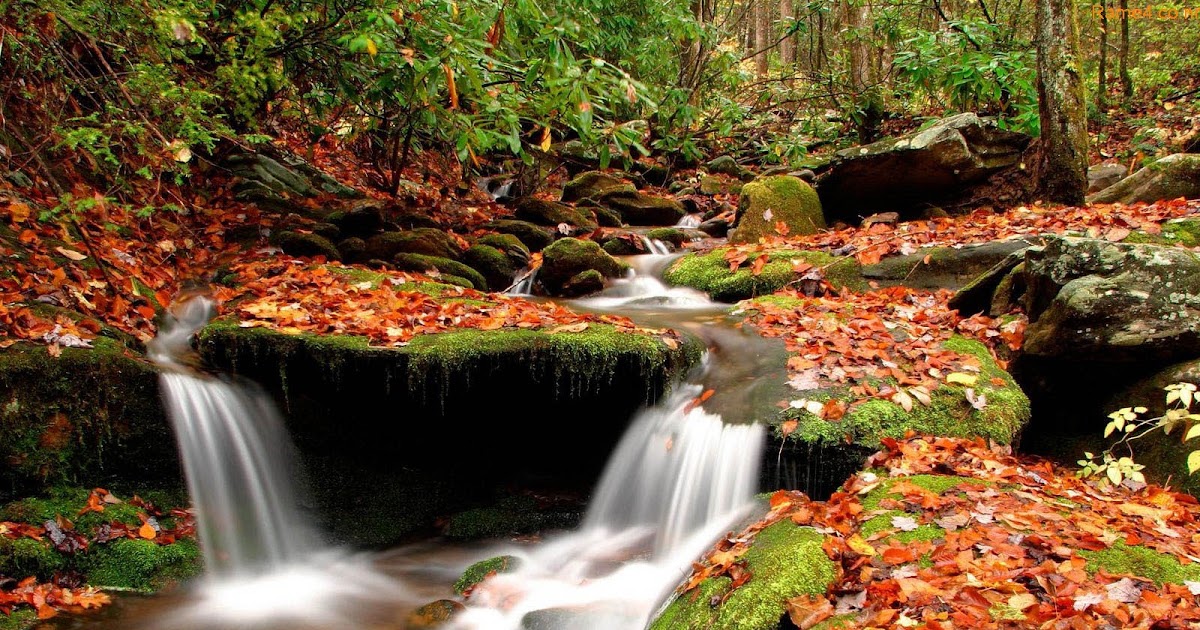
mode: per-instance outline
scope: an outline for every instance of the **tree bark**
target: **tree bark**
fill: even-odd
[[[1100,17],[1100,30],[1098,76],[1096,103],[1097,115],[1101,121],[1107,108],[1107,64],[1108,42],[1108,22],[1107,13],[1108,5],[1107,0],[1098,0],[1101,6]]]
[[[796,61],[796,38],[790,31],[795,20],[795,14],[792,0],[780,0],[779,4],[780,10],[781,30],[780,34],[781,40],[779,49],[781,65],[785,75],[790,75]]]
[[[1083,204],[1087,183],[1086,173],[1088,140],[1086,124],[1085,93],[1078,57],[1079,41],[1073,0],[1038,0],[1036,22],[1037,77],[1041,134],[1038,164],[1035,173],[1035,180],[1038,191],[1046,200],[1068,204]]]
[[[1119,4],[1121,11],[1121,36],[1119,52],[1119,78],[1121,82],[1123,94],[1127,99],[1133,97],[1133,87],[1128,68],[1129,45],[1130,41],[1128,0],[1120,0]]]
[[[768,74],[769,47],[771,42],[771,9],[769,0],[755,0],[754,11],[755,17],[754,24],[755,30],[754,49],[757,54],[755,58],[756,75],[761,78]]]

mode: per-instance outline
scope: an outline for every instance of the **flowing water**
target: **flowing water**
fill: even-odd
[[[203,297],[187,301],[153,344],[153,358],[164,366],[163,389],[180,446],[206,559],[206,577],[182,592],[145,599],[127,599],[79,627],[211,629],[222,628],[405,628],[404,617],[417,605],[452,596],[448,585],[472,562],[506,553],[520,558],[518,570],[489,579],[473,592],[453,626],[463,630],[515,630],[526,627],[572,630],[636,630],[645,626],[706,547],[753,512],[766,429],[755,422],[756,399],[779,399],[754,395],[756,383],[782,381],[784,353],[758,338],[722,325],[723,309],[698,292],[663,285],[656,276],[673,257],[656,245],[654,254],[631,258],[635,271],[595,297],[571,303],[576,308],[631,314],[644,324],[688,329],[701,335],[711,347],[702,367],[662,402],[637,414],[617,447],[598,484],[582,525],[576,531],[550,535],[539,544],[470,547],[425,543],[367,556],[322,547],[297,511],[286,436],[273,405],[256,390],[200,373],[189,367],[189,337],[206,322],[213,308]],[[700,406],[695,400],[709,387],[720,392]]]

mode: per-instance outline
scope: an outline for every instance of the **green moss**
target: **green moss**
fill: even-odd
[[[878,512],[882,499],[889,497],[901,499],[903,495],[893,492],[892,488],[899,482],[905,482],[925,489],[939,495],[966,486],[982,487],[995,485],[993,482],[955,476],[923,474],[885,479],[881,484],[862,498],[864,513]],[[930,524],[919,524],[916,529],[909,531],[898,530],[892,524],[892,518],[902,516],[919,517],[899,510],[887,510],[868,519],[860,527],[858,532],[865,540],[883,532],[893,532],[882,539],[886,541],[896,541],[904,543],[933,541],[944,537],[946,533],[943,528]],[[928,556],[920,558],[918,563],[924,566],[930,565],[932,561]]]
[[[161,545],[145,540],[122,539],[90,548],[79,560],[80,566],[88,577],[88,581],[92,586],[149,591],[156,590],[197,575],[201,568],[199,547],[193,539],[186,539],[167,545]]]
[[[511,259],[500,249],[490,246],[477,244],[469,248],[463,255],[463,261],[482,275],[486,281],[486,286],[478,287],[482,290],[502,291],[508,287],[512,282],[517,270]]]
[[[504,573],[518,569],[519,561],[516,557],[508,555],[502,555],[477,562],[468,567],[457,581],[452,585],[456,594],[462,595],[469,589],[477,585],[490,575],[494,573]]]
[[[851,630],[860,627],[857,621],[857,616],[854,614],[845,614],[832,617],[813,626],[811,630]]]
[[[690,240],[687,234],[682,229],[671,227],[663,227],[650,230],[646,233],[647,238],[660,241],[671,244],[677,247]]]
[[[1200,581],[1200,564],[1193,563],[1184,565],[1174,556],[1145,547],[1128,545],[1118,539],[1109,549],[1094,551],[1079,551],[1079,555],[1088,561],[1086,569],[1091,575],[1102,569],[1111,574],[1136,576],[1151,580],[1160,586],[1165,583],[1181,584],[1185,581]]]
[[[357,284],[365,282],[370,283],[371,289],[378,288],[389,276],[386,274],[358,267],[326,266],[326,269],[333,274],[346,277],[351,282]]]
[[[537,278],[554,294],[572,278],[584,271],[591,269],[598,271],[605,277],[619,277],[627,271],[628,265],[615,259],[601,248],[599,244],[593,241],[571,238],[563,238],[546,247],[543,253],[543,264]]]
[[[852,406],[840,422],[829,422],[800,409],[788,409],[778,421],[794,418],[799,421],[798,428],[788,437],[799,441],[829,445],[835,444],[849,436],[855,443],[870,447],[877,447],[882,436],[901,438],[909,429],[921,434],[956,437],[984,437],[1003,444],[1011,443],[1030,417],[1030,402],[1009,374],[1000,368],[982,343],[957,336],[945,341],[942,348],[978,358],[982,368],[973,387],[976,394],[987,398],[983,409],[975,409],[966,398],[964,386],[944,384],[931,393],[931,404],[927,406],[916,402],[911,412],[888,400],[872,399]],[[806,398],[817,400],[840,398],[850,402],[855,397],[844,387],[805,393]],[[999,379],[1004,386],[995,386],[992,379]]]
[[[512,252],[523,252],[525,258],[527,258],[530,252],[528,247],[518,238],[511,234],[496,233],[483,236],[476,240],[476,244],[488,245],[508,254]]]
[[[700,585],[698,593],[687,593],[675,599],[651,625],[651,630],[697,630],[702,629],[773,630],[785,613],[785,601],[792,597],[824,594],[835,578],[835,568],[822,549],[823,536],[810,528],[799,527],[786,520],[760,531],[744,558],[752,577],[749,582],[732,592],[728,592],[731,582],[727,577],[711,578]],[[714,609],[710,603],[725,596],[724,603]]]
[[[730,237],[730,243],[755,243],[762,237],[775,234],[777,222],[786,223],[792,235],[813,234],[826,227],[819,197],[813,188],[798,178],[786,175],[761,178],[744,185],[742,189],[739,204],[737,225]]]
[[[860,266],[852,257],[836,258],[826,253],[794,250],[778,250],[768,254],[768,261],[763,267],[759,275],[755,276],[748,265],[731,272],[725,259],[726,249],[718,249],[706,254],[689,254],[681,257],[664,272],[664,279],[671,284],[692,287],[710,294],[714,299],[729,302],[770,294],[797,280],[798,276],[792,270],[792,259],[798,259],[817,267],[823,267],[826,278],[836,287],[847,287],[853,290],[865,290],[867,287],[860,274]]]
[[[465,264],[446,258],[408,253],[398,253],[392,259],[398,269],[423,273],[428,273],[432,268],[447,276],[454,276],[469,281],[469,288],[478,288],[484,291],[487,287],[487,281],[479,272]]]
[[[0,535],[0,574],[18,579],[33,575],[42,581],[49,580],[55,573],[68,567],[68,558],[50,547],[48,542],[25,538],[11,539]]]
[[[7,615],[0,613],[0,630],[25,630],[33,627],[39,623],[35,611],[28,608],[20,608]]]

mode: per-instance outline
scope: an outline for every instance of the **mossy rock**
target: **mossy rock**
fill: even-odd
[[[121,480],[178,480],[180,475],[174,436],[160,401],[157,368],[114,340],[102,337],[93,340],[94,348],[64,348],[60,357],[50,356],[45,346],[19,343],[0,352],[0,444],[0,477],[6,490],[27,494],[55,484],[69,483],[108,484]]]
[[[837,573],[834,563],[828,558],[822,548],[823,536],[811,528],[797,526],[789,520],[784,520],[759,531],[743,558],[752,579],[730,593],[731,579],[725,576],[708,578],[698,586],[699,593],[686,593],[675,598],[649,626],[650,630],[775,630],[786,615],[785,602],[790,598],[802,596],[822,596],[835,580]]]
[[[1153,234],[1139,230],[1131,233],[1122,241],[1128,243],[1141,243],[1161,245],[1173,245],[1191,248],[1200,246],[1200,219],[1192,218],[1171,219],[1161,224],[1161,233]]]
[[[731,244],[754,243],[763,237],[777,234],[776,225],[781,222],[787,226],[789,235],[815,234],[826,227],[820,200],[813,188],[798,178],[786,175],[779,175],[758,179],[742,187],[734,229],[729,238]]]
[[[35,611],[29,608],[19,608],[6,615],[0,613],[0,630],[25,630],[36,627],[40,622]]]
[[[1023,258],[1022,252],[1032,244],[1027,240],[1018,238],[961,247],[940,247],[923,250],[913,254],[887,257],[875,264],[864,266],[862,272],[865,279],[878,281],[885,285],[898,285],[916,288],[931,289],[947,288],[956,291],[968,285],[982,274],[988,273],[994,267],[1012,256],[1014,266],[1018,257]]]
[[[625,222],[619,213],[612,209],[601,205],[591,198],[579,201],[575,207],[585,209],[594,215],[598,224],[603,227],[617,228],[625,226]]]
[[[395,254],[392,260],[397,269],[404,271],[411,271],[421,273],[428,273],[431,269],[445,275],[444,279],[458,278],[465,280],[466,284],[459,282],[451,282],[469,288],[476,288],[480,290],[486,290],[488,286],[487,281],[482,274],[466,264],[446,258],[408,253]]]
[[[1139,170],[1109,187],[1087,197],[1087,203],[1116,203],[1153,202],[1167,199],[1200,197],[1200,154],[1179,153],[1164,157]]]
[[[276,243],[285,253],[292,256],[307,257],[323,256],[328,260],[340,260],[341,254],[335,245],[325,236],[315,233],[303,233],[292,231],[283,231],[276,238]]]
[[[598,171],[590,171],[581,174],[570,181],[564,186],[561,201],[569,203],[588,198],[593,198],[610,191],[620,190],[635,191],[635,187],[621,178]]]
[[[537,252],[542,250],[553,242],[554,236],[550,230],[525,221],[509,219],[500,219],[488,223],[484,227],[500,233],[512,235],[519,239],[531,252]]]
[[[454,600],[442,599],[423,605],[408,615],[403,626],[406,630],[421,630],[445,627],[455,615],[466,609],[463,604]]]
[[[647,238],[668,243],[677,249],[691,240],[687,233],[679,228],[669,227],[663,227],[650,230],[646,233]]]
[[[563,224],[569,225],[574,233],[586,233],[597,229],[597,223],[594,217],[587,210],[570,206],[560,203],[533,198],[524,198],[515,205],[515,215],[517,219],[527,221],[534,224],[554,227]]]
[[[383,210],[380,204],[373,200],[369,200],[356,203],[347,210],[337,211],[327,216],[326,220],[338,226],[343,236],[368,238],[383,230],[384,224]]]
[[[615,189],[606,191],[594,198],[597,203],[618,213],[626,224],[640,226],[666,226],[675,225],[686,213],[684,206],[676,199],[654,196],[632,190]]]
[[[690,287],[706,292],[715,300],[732,302],[772,293],[799,279],[798,275],[793,272],[792,260],[800,260],[824,269],[825,278],[836,288],[846,287],[857,291],[868,288],[861,276],[859,263],[851,257],[837,258],[825,253],[794,250],[777,250],[768,254],[768,261],[758,275],[754,275],[749,265],[744,266],[731,273],[725,258],[726,249],[718,249],[705,254],[692,253],[679,258],[664,272],[664,279],[671,284]]]
[[[955,336],[942,344],[942,349],[976,357],[981,367],[972,387],[976,397],[983,396],[987,400],[982,409],[975,408],[966,398],[964,385],[943,384],[931,392],[932,404],[927,406],[915,401],[910,412],[891,400],[872,399],[850,406],[845,416],[836,422],[825,420],[802,409],[788,409],[772,424],[777,426],[786,420],[795,419],[799,423],[786,440],[823,446],[835,446],[850,443],[873,450],[879,448],[883,437],[901,438],[910,430],[926,435],[969,438],[982,437],[1001,444],[1011,444],[1030,419],[1030,401],[1009,374],[1000,367],[985,346],[977,341]],[[835,399],[850,403],[858,399],[844,387],[798,392],[796,397],[820,401]]]
[[[373,236],[366,241],[366,256],[370,259],[390,260],[398,253],[407,253],[451,259],[456,259],[463,253],[463,248],[444,231],[434,228],[418,228],[401,232],[389,232]]]
[[[470,565],[453,585],[454,593],[462,595],[491,575],[510,572],[519,568],[520,560],[514,556],[502,555],[480,561]]]
[[[502,291],[510,285],[518,269],[504,252],[491,246],[478,244],[471,247],[464,253],[462,258],[463,262],[481,274],[486,281],[485,285],[477,288],[495,291]]]
[[[565,238],[557,241],[543,251],[543,263],[538,276],[539,280],[551,295],[560,295],[568,282],[585,271],[592,270],[607,278],[618,277],[625,273],[627,266],[607,253],[596,242],[571,238]]]
[[[364,239],[357,237],[352,237],[338,241],[337,246],[341,259],[347,263],[359,263],[368,260],[366,243]]]
[[[202,567],[199,547],[194,539],[184,539],[168,545],[160,545],[148,540],[121,539],[106,544],[94,546],[79,558],[79,566],[88,579],[88,583],[94,586],[147,592],[156,591],[179,583],[199,574]]]
[[[527,265],[530,259],[530,250],[520,239],[511,234],[496,233],[485,235],[476,239],[475,244],[489,246],[501,251],[506,255],[515,267],[521,268]]]

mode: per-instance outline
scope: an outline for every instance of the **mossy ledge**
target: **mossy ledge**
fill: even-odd
[[[792,250],[778,250],[768,253],[768,261],[758,275],[754,275],[748,265],[731,272],[725,256],[728,249],[721,248],[704,254],[692,253],[679,258],[664,272],[664,279],[671,284],[691,287],[707,293],[715,300],[732,302],[772,293],[799,279],[792,269],[792,260],[799,260],[823,269],[826,279],[836,288],[846,287],[857,291],[866,290],[867,286],[861,275],[861,266],[851,257],[838,258],[823,252]]]
[[[730,593],[731,579],[725,576],[708,578],[697,587],[697,591],[676,596],[650,625],[650,630],[774,630],[786,614],[785,601],[791,598],[804,595],[823,596],[836,577],[835,566],[822,549],[823,536],[811,528],[798,526],[786,519],[759,531],[744,558],[751,577],[750,581]],[[723,600],[721,604],[714,607],[711,602]]]
[[[104,485],[120,479],[178,480],[180,476],[173,433],[160,401],[156,369],[136,353],[111,339],[102,337],[93,340],[94,348],[64,348],[58,357],[51,356],[44,345],[19,343],[0,351],[0,462],[0,501],[11,498],[6,491],[19,495],[34,492],[49,485],[67,483]]]
[[[291,433],[303,452],[440,471],[454,480],[493,484],[506,475],[528,473],[562,475],[568,479],[593,480],[633,412],[663,395],[672,382],[698,362],[704,350],[700,341],[686,340],[673,348],[656,335],[622,332],[608,325],[594,323],[579,333],[505,329],[493,331],[467,330],[418,336],[402,348],[374,348],[361,337],[280,334],[263,328],[240,328],[233,322],[215,322],[198,333],[198,348],[209,364],[261,383],[276,399],[288,419]],[[563,444],[547,450],[545,437],[563,437]]]

